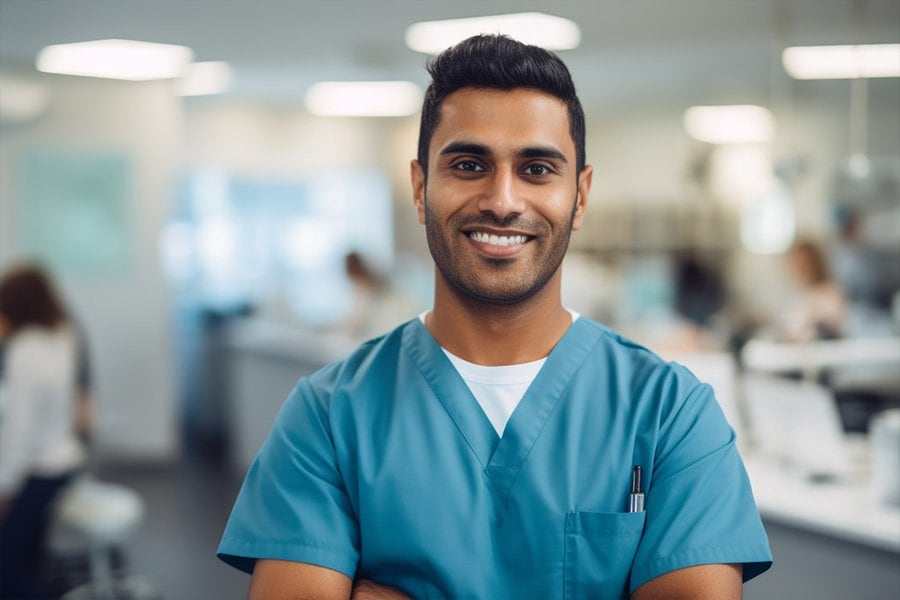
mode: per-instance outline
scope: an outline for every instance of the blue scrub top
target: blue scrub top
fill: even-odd
[[[664,362],[646,349],[583,317],[576,320],[553,350],[500,437],[440,347],[418,318],[360,347],[353,355],[301,380],[283,406],[269,436],[247,474],[218,549],[219,558],[249,573],[258,557],[316,564],[397,588],[416,598],[620,598],[657,575],[688,566],[713,563],[743,563],[745,581],[766,570],[773,560],[732,431],[710,389],[681,366]],[[642,465],[646,512],[627,513],[633,465]]]

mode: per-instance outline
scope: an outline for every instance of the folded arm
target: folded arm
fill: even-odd
[[[338,571],[311,564],[279,560],[261,559],[256,561],[248,596],[250,600],[402,600],[408,597],[392,588],[364,580],[355,583],[346,575]]]
[[[742,564],[707,564],[671,571],[649,581],[635,590],[632,596],[632,600],[742,600]]]

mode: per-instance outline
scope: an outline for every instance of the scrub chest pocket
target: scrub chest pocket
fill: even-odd
[[[624,513],[571,512],[566,515],[564,571],[565,577],[564,598],[568,600],[594,598],[612,599],[628,597],[629,576],[644,526],[646,512]]]

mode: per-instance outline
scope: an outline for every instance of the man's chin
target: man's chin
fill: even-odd
[[[461,291],[469,298],[482,304],[500,306],[511,306],[523,303],[535,296],[542,286],[533,286],[528,288],[514,287],[502,287],[464,286]]]

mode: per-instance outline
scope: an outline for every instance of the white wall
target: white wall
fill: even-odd
[[[129,83],[82,78],[46,77],[52,99],[48,111],[37,120],[4,128],[0,144],[0,269],[22,255],[19,238],[22,217],[17,212],[17,161],[32,148],[125,152],[131,164],[130,226],[131,262],[125,274],[101,275],[93,278],[59,273],[64,295],[87,332],[92,355],[98,410],[96,441],[98,454],[104,457],[168,460],[178,453],[177,419],[173,377],[171,329],[167,293],[158,258],[158,233],[168,210],[171,195],[173,167],[178,163],[183,126],[181,108],[167,82]]]

